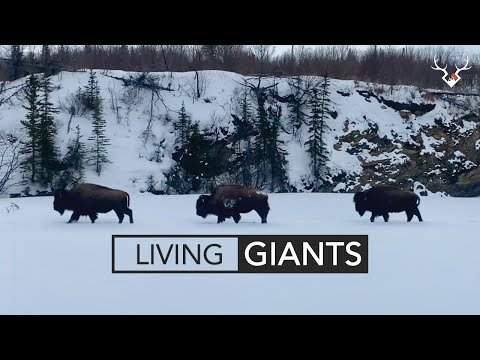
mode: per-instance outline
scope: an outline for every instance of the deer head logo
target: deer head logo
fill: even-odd
[[[455,63],[455,67],[458,69],[457,70],[456,72],[449,75],[447,71],[446,72],[447,65],[443,68],[442,68],[437,65],[437,60],[439,60],[435,57],[434,56],[434,61],[435,67],[430,67],[435,70],[439,70],[444,72],[444,76],[441,78],[451,87],[453,87],[461,78],[459,75],[460,71],[467,70],[471,68],[473,66],[467,67],[469,60],[467,56],[466,60],[466,63],[464,67],[460,68],[458,68]]]

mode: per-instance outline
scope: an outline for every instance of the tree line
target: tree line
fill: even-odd
[[[13,80],[29,74],[41,72],[50,75],[63,70],[72,71],[83,69],[112,69],[143,72],[218,70],[232,71],[243,75],[262,74],[282,76],[315,75],[320,76],[327,74],[330,78],[359,80],[389,84],[413,85],[424,88],[450,89],[441,79],[438,72],[432,70],[434,55],[442,66],[449,65],[449,71],[455,63],[460,67],[464,64],[465,56],[461,51],[453,48],[414,47],[372,46],[365,51],[360,51],[354,47],[346,45],[319,47],[314,50],[299,46],[292,47],[292,51],[274,56],[274,47],[269,45],[130,45],[96,45],[70,46],[64,45],[54,46],[44,45],[40,52],[28,51],[20,45],[13,45],[6,51],[0,64],[0,80]],[[479,91],[478,75],[480,74],[479,53],[470,57],[471,70],[462,73],[462,81],[452,90],[457,91]]]
[[[290,183],[288,175],[288,151],[285,145],[286,141],[297,141],[304,146],[309,156],[311,173],[304,180],[305,188],[314,191],[321,191],[328,182],[328,170],[326,166],[329,156],[325,136],[328,130],[328,120],[332,118],[332,106],[330,98],[330,79],[326,76],[320,78],[298,77],[290,81],[290,93],[285,96],[279,96],[277,88],[278,83],[266,86],[255,83],[255,78],[247,79],[240,87],[232,115],[235,131],[220,141],[214,134],[215,129],[205,126],[200,129],[199,123],[189,116],[183,103],[177,118],[173,120],[172,131],[175,135],[174,151],[172,157],[177,163],[166,175],[165,192],[182,194],[211,190],[216,184],[227,183],[249,186],[274,192],[287,192],[296,191]],[[289,110],[287,115],[282,112],[285,107]]]
[[[100,176],[105,164],[109,163],[107,147],[110,143],[105,133],[106,123],[102,113],[102,100],[95,73],[91,71],[89,81],[84,90],[77,93],[90,113],[92,124],[91,135],[88,139],[89,144],[82,142],[81,128],[77,125],[74,138],[68,145],[66,154],[62,157],[57,144],[57,127],[54,115],[60,111],[51,102],[52,85],[51,78],[44,74],[31,74],[28,78],[23,92],[26,104],[22,105],[27,111],[25,119],[21,123],[25,131],[26,137],[22,139],[19,153],[21,157],[20,165],[24,185],[37,185],[44,188],[63,188],[77,183],[83,180],[85,167],[89,166]]]
[[[166,193],[189,193],[209,190],[216,184],[225,182],[266,189],[272,192],[284,192],[295,191],[288,180],[288,150],[285,145],[286,141],[297,141],[303,145],[310,157],[311,175],[304,179],[305,188],[321,192],[327,180],[326,164],[329,156],[325,139],[328,128],[327,121],[332,115],[328,77],[296,77],[287,79],[290,90],[282,97],[278,91],[278,79],[271,78],[265,84],[260,77],[248,77],[238,85],[231,115],[234,126],[234,133],[224,133],[224,137],[218,136],[222,129],[215,123],[201,126],[188,112],[184,102],[174,118],[167,113],[164,118],[165,124],[171,124],[171,131],[176,135],[172,157],[176,164],[165,174],[166,182],[161,186]],[[91,134],[85,143],[79,125],[75,130],[75,137],[69,141],[66,153],[62,156],[59,146],[55,117],[59,110],[51,101],[52,79],[45,74],[30,74],[22,91],[25,101],[26,116],[21,122],[25,135],[20,142],[19,153],[14,164],[20,166],[24,186],[34,185],[45,188],[66,188],[82,181],[86,167],[90,167],[97,175],[101,175],[105,165],[110,162],[107,150],[110,142],[106,134],[106,122],[103,115],[100,91],[95,72],[90,71],[89,81],[83,88],[79,88],[67,105],[70,114],[84,114],[91,118]],[[164,140],[153,135],[150,142],[154,149],[147,160],[159,163],[163,161],[166,145]],[[152,175],[147,179],[148,191],[155,192],[156,179]],[[125,85],[126,92],[134,84]]]

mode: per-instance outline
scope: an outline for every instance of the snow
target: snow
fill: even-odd
[[[463,168],[468,170],[478,166],[477,165],[471,161],[466,159],[466,157],[463,153],[459,151],[455,151],[453,155],[455,157],[453,158],[448,160],[449,163],[453,165],[458,164],[460,164]],[[457,170],[453,170],[454,174]]]
[[[134,72],[95,70],[103,103],[103,112],[107,125],[107,132],[112,144],[108,148],[111,164],[107,164],[100,178],[89,168],[86,173],[86,181],[101,181],[103,185],[126,189],[136,193],[147,190],[149,176],[156,184],[157,190],[161,190],[165,182],[165,175],[176,163],[171,159],[174,148],[174,137],[171,120],[177,118],[179,110],[184,102],[186,110],[194,122],[199,122],[201,132],[212,125],[216,127],[219,140],[229,136],[217,130],[220,126],[231,134],[234,130],[231,114],[235,112],[235,101],[244,80],[253,78],[225,71],[198,71],[201,91],[200,99],[196,97],[196,72],[149,73],[149,76],[156,76],[164,87],[170,87],[171,91],[160,91],[162,100],[154,99],[153,114],[151,103],[151,91],[141,89],[137,94],[131,89],[125,89],[122,82],[111,77],[128,78],[139,74]],[[381,95],[384,99],[405,103],[413,102],[419,104],[427,102],[416,87],[408,86],[392,86],[348,80],[331,79],[330,91],[333,110],[337,111],[337,118],[327,118],[326,125],[330,128],[324,136],[330,158],[326,165],[327,179],[343,173],[350,180],[361,175],[363,169],[358,154],[350,154],[346,151],[356,145],[344,141],[339,150],[333,149],[341,137],[356,131],[363,135],[374,129],[379,137],[389,139],[400,151],[405,143],[416,144],[413,138],[421,133],[423,141],[422,154],[435,154],[438,158],[444,155],[434,149],[439,141],[425,135],[425,131],[436,126],[439,120],[446,127],[451,127],[459,137],[465,137],[477,128],[478,122],[462,120],[459,126],[453,120],[466,114],[465,110],[438,97],[432,104],[436,105],[433,110],[422,115],[412,115],[409,121],[402,119],[399,112],[372,97],[368,100],[357,91],[374,91],[382,87],[384,91]],[[88,83],[89,72],[70,72],[64,71],[52,77],[53,88],[52,100],[62,111],[54,117],[58,126],[58,144],[63,156],[66,151],[69,139],[74,137],[74,129],[79,124],[85,143],[91,132],[91,120],[88,114],[72,118],[71,131],[67,135],[67,125],[71,115],[66,111],[67,99]],[[288,178],[298,191],[306,191],[304,182],[311,177],[310,163],[305,144],[308,137],[306,126],[302,126],[297,138],[291,134],[281,133],[288,154]],[[24,100],[21,96],[1,105],[0,130],[20,131],[20,121],[25,117]],[[288,79],[263,77],[261,86],[267,86],[277,82],[280,96],[286,96],[289,91]],[[149,161],[155,149],[154,142],[164,139],[165,155],[160,163]],[[407,158],[396,151],[376,157],[378,160],[392,157],[392,165],[404,163]],[[369,147],[361,155],[364,159],[369,160],[369,151],[379,147],[374,143],[363,138],[358,144]],[[6,83],[7,90],[1,96],[8,97],[26,78]],[[146,128],[152,116],[151,138],[144,142],[142,135]],[[471,97],[471,108],[478,107],[479,99]],[[286,104],[281,104],[284,118],[289,114]],[[24,187],[12,188],[11,192],[20,192]],[[350,94],[344,97],[338,91]],[[480,148],[478,141],[475,149]]]
[[[463,165],[466,170],[471,169],[478,166],[478,165],[469,160],[467,160]]]
[[[428,193],[421,197],[420,210],[425,221],[407,223],[405,214],[391,214],[389,224],[379,217],[373,225],[366,214],[362,219],[354,210],[353,194],[321,194],[315,193],[269,194],[270,211],[268,224],[261,224],[257,213],[244,214],[239,225],[230,220],[218,225],[214,216],[203,219],[195,215],[195,203],[198,195],[156,196],[140,193],[148,188],[147,180],[151,176],[156,190],[161,190],[165,181],[165,174],[176,164],[172,159],[174,137],[171,120],[176,118],[183,102],[193,122],[199,121],[201,132],[213,125],[234,132],[231,114],[234,110],[233,100],[245,78],[238,74],[221,71],[198,71],[202,94],[197,100],[195,72],[173,73],[151,73],[174,91],[161,91],[162,101],[156,101],[151,115],[150,92],[142,89],[137,96],[124,89],[122,82],[109,76],[128,78],[138,73],[96,70],[111,145],[108,149],[110,161],[100,177],[88,169],[85,180],[130,192],[135,224],[119,224],[115,213],[100,214],[96,225],[84,217],[78,224],[66,224],[70,212],[61,217],[53,210],[52,197],[0,199],[0,314],[378,314],[480,314],[480,264],[477,258],[480,244],[476,239],[480,221],[478,198],[451,198],[442,192],[434,193],[418,182],[414,182],[415,193]],[[369,274],[188,274],[111,274],[111,238],[112,234],[196,234],[215,235],[261,234],[369,234]],[[477,129],[478,123],[463,120],[459,126],[453,119],[465,115],[464,111],[439,98],[432,102],[436,108],[423,115],[411,115],[407,122],[399,113],[371,96],[368,100],[357,91],[376,89],[378,84],[332,79],[330,90],[333,110],[337,111],[337,117],[328,119],[325,140],[329,154],[329,178],[343,174],[333,188],[334,192],[350,191],[359,184],[363,161],[388,161],[390,165],[402,164],[410,158],[400,152],[405,142],[422,147],[420,155],[446,156],[434,148],[445,142],[425,135],[440,122],[460,139]],[[311,176],[310,162],[305,145],[308,135],[304,126],[296,136],[281,133],[287,151],[289,181],[300,191],[306,191],[304,182]],[[65,105],[68,97],[87,84],[89,72],[63,72],[53,77],[54,90],[52,100],[56,106]],[[67,135],[67,126],[70,116],[63,106],[55,118],[58,128],[58,144],[63,156],[78,124],[86,143],[91,131],[91,120],[88,115],[72,118],[71,130]],[[20,96],[0,106],[0,130],[20,132],[20,120],[25,118],[24,99]],[[369,153],[379,146],[363,137],[358,144],[369,149],[347,153],[358,145],[344,140],[338,148],[339,138],[357,131],[363,136],[373,130],[378,137],[390,140],[398,149],[374,156]],[[383,98],[404,103],[425,103],[417,89],[409,86],[384,86]],[[468,169],[478,166],[457,150],[450,162]],[[286,79],[262,79],[262,87],[278,82],[279,95],[286,96],[289,87]],[[164,139],[164,156],[159,164],[149,160],[155,149],[154,143]],[[6,84],[5,97],[9,96],[25,78]],[[152,137],[145,142],[141,136],[152,116]],[[439,175],[448,169],[441,168],[426,173]],[[412,139],[419,135],[423,138],[419,145]],[[478,99],[472,98],[472,108],[478,107]],[[286,105],[282,104],[282,115],[288,115]],[[217,130],[218,140],[228,136]],[[480,151],[480,140],[476,140],[475,149]],[[343,97],[337,90],[350,95]],[[16,187],[11,192],[24,190]]]
[[[420,196],[425,196],[426,192],[426,196],[433,197],[445,197],[449,195],[444,192],[440,191],[436,192],[433,192],[427,189],[426,186],[421,183],[417,181],[415,181],[413,187],[415,193]]]
[[[402,164],[407,162],[410,161],[409,157],[402,153],[401,154],[401,149],[396,149],[389,153],[384,152],[376,156],[372,156],[367,150],[363,150],[359,154],[359,156],[363,158],[364,160],[368,162],[377,161],[388,161],[390,165],[391,164]]]
[[[288,153],[286,159],[288,162],[288,173],[290,182],[296,184],[301,184],[303,179],[307,176],[308,172],[309,171],[305,171],[310,168],[310,164],[309,157],[301,143],[297,141],[292,141],[289,146]],[[298,187],[302,190],[305,191],[303,187]]]
[[[463,120],[462,122],[463,126],[458,129],[458,132],[461,134],[468,134],[472,132],[477,128],[478,124],[478,123],[471,121],[467,121]]]
[[[442,173],[443,172],[439,169],[436,169],[432,170],[424,173],[427,175],[441,175]]]
[[[421,150],[420,155],[429,154],[434,154],[437,158],[441,158],[445,155],[444,152],[439,152],[434,149],[434,145],[435,146],[445,143],[445,139],[443,138],[440,140],[436,140],[435,138],[428,136],[424,133],[422,131],[421,135],[423,143],[424,149]]]
[[[0,199],[0,210],[14,202],[19,207],[16,211],[0,212],[0,227],[2,231],[0,242],[0,313],[5,314],[480,314],[480,272],[478,230],[480,219],[478,198],[422,197],[419,208],[424,219],[423,224],[414,219],[407,224],[405,213],[391,215],[389,224],[379,218],[371,224],[368,213],[362,218],[354,211],[353,194],[268,194],[271,210],[267,224],[261,224],[257,213],[244,214],[239,225],[230,220],[218,225],[214,216],[203,219],[195,215],[196,195],[156,196],[148,194],[133,194],[131,202],[135,223],[118,224],[115,213],[100,214],[96,224],[83,217],[77,224],[67,224],[70,212],[61,216],[53,210],[51,197]],[[111,274],[111,234],[153,234],[166,235],[179,233],[188,235],[289,234],[369,234],[369,274]]]
[[[360,145],[365,145],[367,146],[369,150],[375,149],[379,146],[378,145],[370,142],[366,139],[364,138],[357,143]]]

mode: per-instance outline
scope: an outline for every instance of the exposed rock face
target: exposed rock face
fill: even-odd
[[[384,183],[394,183],[403,187],[412,187],[414,182],[423,184],[426,189],[419,189],[420,195],[427,195],[427,189],[433,192],[445,192],[453,196],[480,196],[480,129],[480,117],[474,111],[462,116],[454,116],[450,119],[440,116],[436,118],[431,126],[419,126],[415,133],[405,140],[393,133],[393,140],[379,134],[377,126],[372,126],[361,132],[356,130],[348,132],[348,123],[344,124],[344,131],[348,133],[339,138],[333,149],[339,149],[343,147],[349,154],[356,154],[363,167],[363,173],[356,179],[357,185],[351,190],[359,190],[367,184]],[[415,122],[416,116],[410,112],[402,109],[399,113],[410,129],[416,126]],[[347,176],[343,181],[349,180]]]

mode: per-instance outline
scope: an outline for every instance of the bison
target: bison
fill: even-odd
[[[70,191],[61,189],[57,189],[54,193],[54,209],[62,215],[66,209],[74,211],[68,223],[77,222],[81,216],[89,216],[93,224],[98,217],[97,213],[107,213],[114,209],[119,219],[119,223],[123,223],[124,215],[129,215],[130,223],[133,223],[133,214],[131,209],[129,209],[130,197],[128,193],[121,190],[117,190],[94,184],[84,183],[76,186]]]
[[[410,191],[402,190],[390,185],[379,185],[367,190],[355,193],[354,198],[355,208],[361,217],[367,211],[371,211],[370,221],[373,222],[377,216],[383,216],[385,222],[388,222],[390,212],[396,213],[405,211],[407,216],[407,222],[411,221],[414,215],[416,215],[419,221],[423,221],[420,213],[418,207],[420,200],[419,196]]]
[[[268,202],[268,195],[257,191],[248,187],[236,185],[220,185],[214,189],[211,195],[201,195],[196,202],[196,211],[197,215],[205,218],[209,215],[216,215],[218,219],[217,223],[222,223],[227,218],[232,217],[236,224],[241,220],[240,213],[246,213],[255,210],[261,218],[261,223],[267,223],[267,218],[270,208]]]

